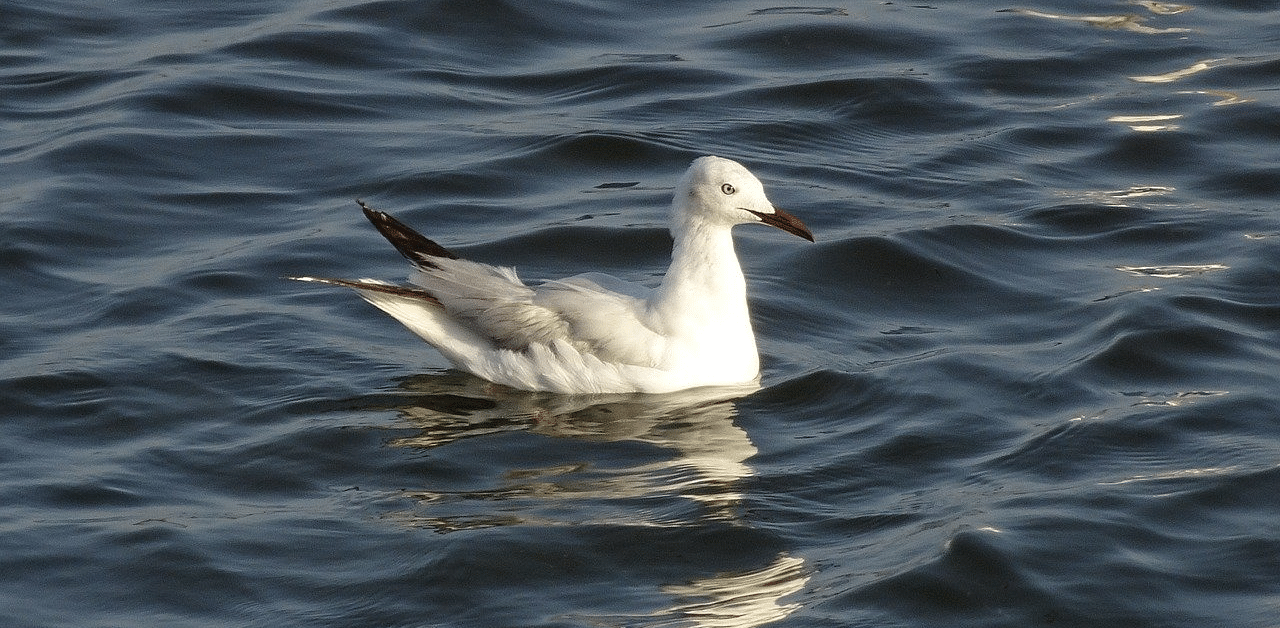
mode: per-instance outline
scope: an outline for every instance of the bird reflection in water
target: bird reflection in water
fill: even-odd
[[[402,382],[399,391],[385,399],[408,427],[405,434],[389,441],[389,445],[444,457],[452,448],[467,449],[461,456],[475,462],[476,451],[484,451],[485,477],[462,488],[445,481],[442,487],[409,488],[393,498],[404,506],[386,515],[397,522],[446,534],[461,530],[529,525],[539,527],[594,526],[704,530],[709,526],[750,527],[741,514],[743,481],[753,473],[746,461],[758,452],[743,429],[734,424],[738,399],[757,390],[759,384],[691,390],[668,394],[568,396],[511,391],[464,374],[418,376]],[[593,615],[582,619],[704,626],[754,626],[782,619],[798,607],[781,599],[802,589],[809,578],[803,560],[774,549],[761,548],[755,566],[665,585],[662,591],[673,599],[670,608],[627,618]],[[496,449],[474,439],[506,438],[533,442]]]

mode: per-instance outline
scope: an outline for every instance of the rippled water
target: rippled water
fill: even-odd
[[[808,8],[743,2],[661,3],[450,1],[16,2],[0,8],[0,206],[5,300],[0,309],[0,624],[18,626],[787,626],[1280,626],[1280,9],[1271,2],[855,2]],[[665,211],[676,176],[702,153],[737,158],[763,178],[773,200],[805,219],[819,239],[812,245],[766,229],[738,229],[765,370],[762,390],[592,398],[514,393],[448,370],[442,358],[351,294],[282,280],[295,273],[400,279],[406,265],[361,217],[355,197],[395,214],[468,257],[515,266],[530,280],[593,270],[651,282],[668,260]]]

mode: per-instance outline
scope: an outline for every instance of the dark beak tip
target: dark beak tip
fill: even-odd
[[[759,217],[762,223],[772,226],[812,242],[816,242],[812,233],[806,225],[793,215],[779,208],[775,208],[775,212],[771,214],[756,212],[751,212]]]

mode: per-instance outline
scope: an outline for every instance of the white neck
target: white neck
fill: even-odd
[[[750,334],[750,325],[747,311],[745,281],[734,247],[730,227],[695,221],[682,221],[673,227],[674,243],[671,266],[656,292],[653,306],[676,331],[702,332],[701,327],[745,328]]]

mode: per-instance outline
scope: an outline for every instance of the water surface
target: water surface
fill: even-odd
[[[809,8],[733,2],[674,3],[381,1],[17,3],[0,19],[0,288],[0,420],[0,624],[19,626],[1276,626],[1280,611],[1280,146],[1280,9],[1267,2],[1133,3],[854,2]],[[748,225],[737,230],[764,367],[761,389],[652,396],[566,397],[503,390],[458,372],[397,324],[348,293],[282,280],[296,274],[400,279],[406,265],[362,218],[354,198],[391,212],[457,252],[540,279],[593,270],[653,283],[669,258],[666,209],[676,177],[703,153],[739,159],[763,179],[772,199],[814,228],[816,245]]]

